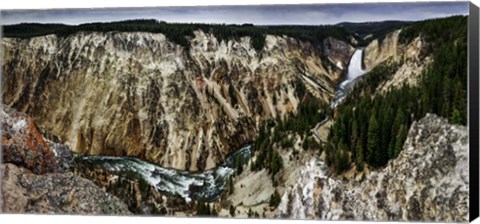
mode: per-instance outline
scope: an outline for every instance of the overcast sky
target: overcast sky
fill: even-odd
[[[335,24],[341,22],[359,22],[393,20],[404,20],[413,21],[461,14],[468,15],[468,2],[424,2],[420,3],[383,3],[353,4],[330,4],[324,5],[320,4],[308,5],[273,5],[251,6],[232,6],[168,7],[146,8],[111,8],[48,10],[18,10],[2,11],[1,16],[2,25],[14,24],[26,22],[51,23],[78,24],[93,22],[103,22],[142,18],[162,20],[168,22],[223,23],[232,24],[252,23],[258,25],[270,25],[289,24],[306,25]]]

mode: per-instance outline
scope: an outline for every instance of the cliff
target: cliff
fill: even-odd
[[[399,87],[404,84],[412,86],[417,85],[423,70],[432,62],[432,55],[426,53],[429,44],[422,36],[418,36],[408,43],[401,43],[399,39],[402,30],[400,29],[386,35],[383,39],[376,39],[369,43],[365,49],[364,54],[364,65],[366,70],[370,70],[376,66],[383,63],[395,63],[400,65],[395,72],[389,79],[382,82],[377,88],[377,92],[384,93],[391,88]]]
[[[326,165],[316,158],[311,159],[303,168],[296,184],[282,196],[282,201],[277,209],[277,215],[295,218],[316,218],[334,220],[342,219],[383,221],[392,220],[464,222],[468,220],[469,204],[468,132],[466,127],[449,124],[447,120],[432,114],[428,115],[412,125],[402,151],[396,159],[389,162],[385,168],[373,171],[360,179],[338,180],[331,177],[328,173]]]
[[[12,213],[77,214],[90,215],[97,214],[109,214],[126,215],[131,214],[126,204],[115,197],[105,192],[91,181],[72,174],[73,160],[69,160],[69,150],[59,144],[48,144],[37,129],[35,124],[29,116],[4,106],[0,104],[0,117],[2,125],[2,151],[3,159],[0,167],[1,177],[0,212]]]
[[[140,32],[80,32],[64,37],[49,35],[25,39],[3,38],[3,98],[6,105],[28,114],[48,133],[57,137],[75,151],[96,155],[132,156],[164,166],[185,170],[202,170],[214,167],[228,155],[254,139],[260,121],[279,116],[295,110],[302,97],[299,90],[306,89],[327,103],[333,96],[335,83],[340,78],[346,67],[348,60],[354,49],[348,45],[332,38],[325,41],[324,52],[309,43],[283,36],[267,35],[264,50],[257,52],[251,46],[249,37],[226,41],[218,41],[212,34],[196,31],[188,49],[167,40],[164,35]]]
[[[32,119],[27,115],[16,111],[1,104],[0,105],[0,117],[2,125],[2,163],[12,163],[26,168],[37,174],[44,174],[48,172],[54,172],[58,170],[55,158],[54,153],[48,144],[44,140]]]

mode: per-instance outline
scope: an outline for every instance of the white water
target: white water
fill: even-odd
[[[366,72],[362,69],[362,63],[363,49],[357,49],[352,56],[348,67],[348,80],[352,81],[361,76]]]
[[[341,103],[346,96],[350,87],[358,77],[361,77],[366,71],[362,69],[362,63],[363,49],[357,49],[352,56],[348,67],[347,79],[342,82],[338,87],[335,93],[335,98],[329,107],[334,108],[340,103]]]
[[[319,158],[315,157],[308,161],[299,173],[296,185],[291,186],[286,190],[276,211],[278,217],[287,217],[295,219],[316,218],[315,215],[314,185],[320,181],[325,183],[320,194],[322,201],[320,216],[321,219],[339,219],[342,212],[341,206],[331,206],[331,202],[335,194],[334,190],[341,184],[338,180],[328,177],[327,172],[328,168]],[[338,106],[346,96],[350,88],[357,78],[361,77],[366,71],[362,70],[363,49],[357,49],[352,56],[348,68],[347,79],[340,83],[337,88],[335,98],[331,104],[331,108]]]
[[[244,147],[227,158],[224,163],[215,169],[201,172],[193,172],[183,171],[161,167],[136,158],[126,157],[100,156],[87,156],[79,157],[78,162],[92,167],[99,166],[117,175],[122,176],[128,174],[133,174],[138,178],[145,180],[148,184],[156,188],[160,192],[181,196],[187,203],[194,199],[200,199],[210,201],[216,200],[221,193],[225,188],[230,176],[236,172],[234,161],[236,157],[240,158],[245,163],[251,156],[251,146],[249,145]],[[198,189],[192,192],[192,187]]]

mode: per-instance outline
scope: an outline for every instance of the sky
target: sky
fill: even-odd
[[[45,23],[61,23],[74,25],[84,23],[117,21],[129,19],[155,19],[168,22],[241,24],[246,23],[252,23],[256,25],[311,25],[334,24],[342,22],[364,22],[393,20],[412,21],[443,17],[460,14],[464,15],[468,14],[468,2],[416,2],[401,3],[326,4],[290,5],[260,5],[238,6],[217,6],[177,7],[133,8],[107,8],[73,9],[27,10],[6,10],[1,12],[1,25],[17,24],[26,22]]]

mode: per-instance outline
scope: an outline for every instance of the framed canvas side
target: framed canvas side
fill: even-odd
[[[470,2],[469,13],[468,29],[469,59],[469,105],[469,124],[470,162],[470,222],[479,217],[479,136],[479,61],[479,8],[474,4]]]

